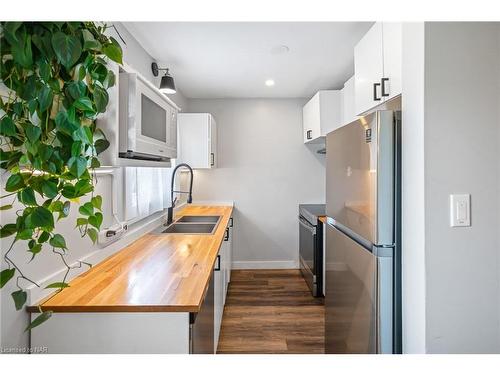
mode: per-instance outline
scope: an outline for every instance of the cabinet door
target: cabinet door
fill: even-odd
[[[224,282],[222,270],[221,265],[222,255],[220,250],[214,269],[214,323],[214,337],[213,335],[214,343],[214,352],[216,352],[218,345],[220,331],[222,319],[223,309],[223,298]]]
[[[304,143],[308,143],[320,137],[320,98],[318,92],[303,108],[303,125],[304,139]]]
[[[383,76],[383,57],[382,24],[377,21],[354,48],[355,72],[355,92],[356,114],[360,115],[382,102],[381,91],[381,79]]]
[[[233,242],[234,221],[232,217],[231,217],[229,227],[229,239],[228,243],[227,260],[227,275],[226,280],[227,284],[229,284],[231,276],[232,262]]]
[[[356,120],[357,118],[355,105],[355,77],[353,76],[345,83],[342,92],[342,122],[341,120],[342,125],[345,125]]]
[[[215,137],[212,141],[211,130],[211,125],[210,121],[211,115],[206,113],[181,113],[177,115],[178,131],[178,143],[179,147],[178,152],[179,162],[183,162],[188,164],[193,168],[211,168],[210,158],[212,142],[215,142]]]
[[[383,78],[387,79],[382,82],[382,93],[386,101],[402,93],[401,77],[402,61],[402,24],[389,22],[382,25],[383,31],[383,51],[384,71]]]
[[[208,156],[209,158],[209,167],[212,168],[216,168],[217,162],[217,128],[216,123],[214,119],[210,114],[209,116],[210,127],[209,134],[210,134],[209,145],[210,152]]]

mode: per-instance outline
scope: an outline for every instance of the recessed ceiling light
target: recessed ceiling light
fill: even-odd
[[[278,45],[273,47],[272,47],[270,51],[271,53],[276,55],[288,53],[290,50],[290,48],[286,45]]]
[[[269,87],[273,86],[275,85],[275,81],[272,79],[268,79],[265,81],[265,85]]]

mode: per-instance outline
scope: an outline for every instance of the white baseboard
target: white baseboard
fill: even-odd
[[[232,269],[237,269],[241,270],[250,269],[298,269],[299,267],[298,261],[232,261]]]

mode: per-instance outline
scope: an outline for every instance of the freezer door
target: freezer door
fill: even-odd
[[[369,251],[331,225],[327,225],[326,241],[327,247],[326,258],[325,331],[325,352],[331,354],[364,354],[377,352],[377,306],[376,302],[377,292],[377,258]]]
[[[394,111],[377,111],[354,122],[327,134],[327,149],[326,214],[337,222],[363,238],[368,242],[378,245],[394,244]]]

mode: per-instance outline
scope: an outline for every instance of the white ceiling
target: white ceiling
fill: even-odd
[[[339,89],[354,72],[353,59],[353,48],[373,23],[367,22],[234,22],[227,23],[190,22],[125,22],[125,26],[153,58],[166,63],[170,69],[179,90],[188,98],[200,98],[311,97],[318,89]],[[282,45],[289,46],[289,53],[276,53],[275,48]],[[268,87],[263,83],[268,79],[273,79],[276,86]]]

